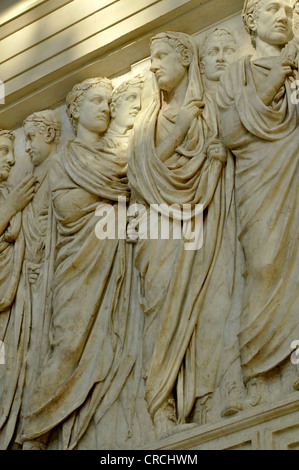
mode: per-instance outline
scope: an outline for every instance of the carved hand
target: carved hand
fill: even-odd
[[[37,268],[30,268],[28,274],[29,283],[31,284],[35,284],[40,274],[40,269],[39,267]]]
[[[224,144],[219,140],[216,139],[211,141],[208,147],[208,151],[207,151],[209,159],[214,160],[212,159],[217,160],[221,162],[222,163],[226,163],[227,159],[227,150]]]
[[[184,138],[190,127],[194,119],[200,115],[201,115],[204,105],[205,105],[203,101],[199,99],[191,99],[186,101],[180,109],[176,123],[176,127],[180,132],[180,133]]]
[[[159,159],[164,162],[173,155],[174,151],[182,144],[193,120],[201,114],[204,106],[204,102],[199,99],[192,99],[185,101],[179,110],[178,115],[174,129],[170,136],[170,138],[160,143],[156,150]]]
[[[263,85],[263,89],[260,93],[260,97],[263,102],[268,106],[271,104],[278,93],[281,98],[282,94],[279,92],[284,85],[287,78],[291,77],[295,78],[294,72],[298,69],[298,65],[296,61],[297,51],[296,47],[292,44],[288,44],[282,51],[275,65],[271,70],[266,80]]]
[[[6,204],[10,209],[13,215],[23,210],[34,197],[35,189],[36,178],[32,175],[28,175],[10,192],[6,200]]]
[[[139,225],[141,221],[146,214],[146,209],[144,208],[139,212],[138,210],[134,215],[126,217],[128,221],[127,224],[127,237],[126,241],[129,243],[137,243],[139,238],[139,230],[136,229]]]

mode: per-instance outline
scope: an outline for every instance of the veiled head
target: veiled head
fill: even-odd
[[[189,67],[194,55],[193,45],[186,34],[173,32],[167,32],[165,33],[161,33],[152,38],[151,43],[151,70],[154,74],[158,85],[161,90],[168,92],[173,91],[181,82],[187,74]]]

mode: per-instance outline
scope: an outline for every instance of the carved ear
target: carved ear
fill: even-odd
[[[189,50],[185,49],[183,52],[182,57],[182,64],[187,67],[189,66],[192,60],[191,52]]]
[[[112,119],[113,117],[113,120],[116,116],[116,107],[115,103],[111,103],[110,106],[110,115]]]
[[[79,109],[77,104],[76,103],[72,103],[71,108],[71,112],[72,116],[76,119],[79,119]]]
[[[247,24],[250,29],[254,32],[256,32],[257,28],[256,23],[256,21],[253,15],[251,14],[250,13],[247,17]]]
[[[49,144],[53,142],[54,142],[56,136],[56,132],[54,128],[52,127],[48,127],[47,130],[45,140],[46,143]]]
[[[205,68],[204,64],[202,60],[199,61],[199,66],[201,74],[204,74],[205,72]]]

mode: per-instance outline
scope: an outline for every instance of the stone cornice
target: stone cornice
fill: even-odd
[[[75,83],[88,77],[95,76],[113,77],[129,71],[131,65],[149,56],[149,38],[158,32],[168,29],[181,31],[193,34],[235,13],[241,9],[244,0],[137,0],[117,0],[91,1],[74,0],[70,2],[61,2],[54,11],[46,12],[47,1],[33,9],[37,15],[36,9],[43,6],[44,12],[40,11],[41,16],[29,24],[5,37],[0,41],[0,53],[2,60],[0,71],[0,79],[5,83],[6,95],[5,105],[0,105],[0,127],[12,128],[18,125],[27,115],[36,110],[54,106],[64,100],[65,96]],[[24,19],[22,14],[17,21]],[[30,13],[25,11],[24,17]]]

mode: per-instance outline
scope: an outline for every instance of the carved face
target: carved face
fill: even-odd
[[[11,139],[7,137],[3,136],[0,136],[0,182],[5,181],[8,179],[10,173],[11,167],[15,164],[14,149],[14,145]]]
[[[233,38],[228,35],[218,37],[212,35],[208,42],[205,53],[201,60],[202,70],[208,80],[215,81],[219,81],[221,76],[229,64],[231,64],[236,58],[236,44]]]
[[[151,70],[154,74],[160,89],[167,92],[171,92],[180,84],[187,73],[187,64],[184,64],[183,59],[178,52],[165,41],[161,40],[156,40],[152,42],[151,51]]]
[[[132,88],[124,92],[121,98],[114,109],[113,116],[117,125],[123,128],[128,129],[133,127],[135,119],[137,115],[141,108],[141,88]]]
[[[80,105],[78,111],[78,123],[84,128],[92,132],[95,132],[99,134],[103,133],[107,130],[110,119],[110,114],[109,107],[111,99],[111,92],[104,86],[100,84],[93,86],[86,91],[84,95],[84,101]]]
[[[33,165],[36,166],[40,165],[49,155],[51,152],[52,148],[50,144],[53,139],[48,135],[48,131],[46,128],[44,132],[40,131],[37,124],[31,123],[27,123],[24,127],[25,134],[26,138],[26,151],[30,156]]]
[[[250,27],[256,34],[256,36],[264,42],[271,45],[284,45],[291,39],[292,35],[293,5],[292,0],[263,0],[261,3],[260,9],[258,13],[255,17],[250,18]]]

